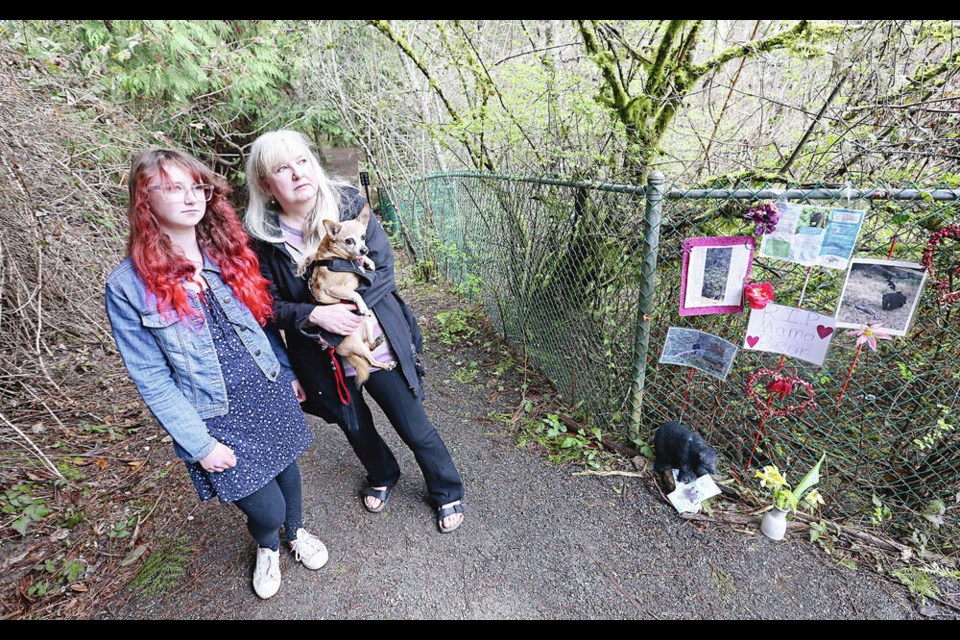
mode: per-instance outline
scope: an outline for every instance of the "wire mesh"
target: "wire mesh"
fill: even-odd
[[[960,192],[945,189],[925,190],[910,186],[894,189],[762,188],[664,189],[662,204],[647,203],[648,188],[626,185],[591,185],[554,180],[461,172],[438,174],[413,182],[414,187],[396,194],[396,208],[408,242],[415,244],[417,256],[461,289],[471,302],[482,303],[502,335],[548,375],[570,404],[607,432],[620,432],[651,442],[658,424],[679,418],[717,447],[733,472],[745,475],[761,416],[744,389],[749,375],[759,368],[776,369],[780,355],[741,349],[725,382],[688,368],[658,363],[668,327],[677,326],[708,332],[740,346],[750,314],[678,316],[683,240],[692,237],[752,235],[753,227],[742,215],[756,202],[779,200],[867,211],[854,256],[919,262],[932,230],[959,222],[956,210]],[[836,402],[856,351],[855,339],[839,329],[821,368],[789,357],[785,369],[814,384],[818,406],[815,410],[767,419],[751,462],[751,471],[775,463],[795,483],[824,451],[828,457],[821,483],[826,517],[908,540],[917,546],[955,553],[960,503],[960,341],[960,303],[938,302],[938,292],[929,284],[924,288],[908,336],[881,343],[877,351],[862,350],[841,402]],[[773,284],[780,304],[805,308],[826,315],[834,315],[847,271],[814,267],[757,256],[751,276]],[[959,253],[945,240],[935,256],[935,263],[954,269]],[[643,223],[647,206],[658,207],[659,228]],[[653,281],[644,277],[644,262],[656,264]],[[633,388],[639,369],[643,387]]]

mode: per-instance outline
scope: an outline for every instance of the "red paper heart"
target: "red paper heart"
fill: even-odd
[[[756,345],[759,341],[759,336],[747,336],[746,341],[748,345],[752,348],[756,346]]]
[[[828,337],[833,333],[834,329],[830,327],[827,327],[823,325],[817,325],[817,332],[821,339],[824,339]]]

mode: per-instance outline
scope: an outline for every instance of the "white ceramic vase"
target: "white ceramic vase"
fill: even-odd
[[[789,512],[774,506],[770,511],[766,513],[761,522],[761,532],[770,539],[776,541],[781,541],[784,537],[787,525],[786,517]]]

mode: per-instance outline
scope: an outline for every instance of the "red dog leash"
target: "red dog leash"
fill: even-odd
[[[351,399],[350,393],[344,377],[342,369],[339,362],[335,356],[335,348],[331,346],[328,350],[331,360],[331,366],[333,370],[339,397],[342,404],[346,405],[350,403]]]
[[[351,399],[349,388],[346,384],[342,369],[339,362],[335,356],[335,348],[331,346],[328,350],[331,360],[331,367],[334,373],[335,381],[339,398],[342,404],[346,405],[350,403]],[[357,258],[357,262],[361,270],[363,270],[363,259]],[[328,263],[323,266],[328,266],[332,261],[328,260],[319,264]],[[350,301],[341,301],[345,303]]]

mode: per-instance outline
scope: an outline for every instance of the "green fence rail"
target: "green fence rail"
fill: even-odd
[[[741,349],[725,382],[683,367],[658,364],[668,327],[694,328],[742,345],[749,314],[678,316],[683,240],[692,237],[752,235],[753,226],[741,216],[758,201],[785,201],[867,210],[854,257],[891,258],[919,263],[931,232],[958,221],[959,190],[939,188],[749,188],[665,189],[661,175],[653,174],[646,186],[600,184],[467,172],[447,172],[412,181],[410,187],[390,194],[406,239],[419,259],[439,271],[473,302],[482,303],[498,330],[546,374],[569,402],[601,428],[651,442],[656,427],[665,420],[681,419],[719,448],[730,471],[743,478],[761,417],[745,391],[746,378],[758,368],[776,368],[780,356]],[[828,459],[820,489],[828,501],[823,515],[949,554],[956,553],[960,498],[960,303],[938,303],[936,291],[926,286],[907,337],[883,342],[877,352],[863,351],[840,404],[836,402],[856,350],[855,339],[839,329],[822,368],[788,357],[786,369],[813,383],[819,407],[812,411],[767,419],[752,465],[775,464],[795,481],[825,451]],[[757,257],[752,272],[753,279],[774,283],[778,303],[795,307],[804,289],[803,308],[833,316],[846,272],[803,265]],[[935,260],[956,265],[959,253],[943,242]]]

